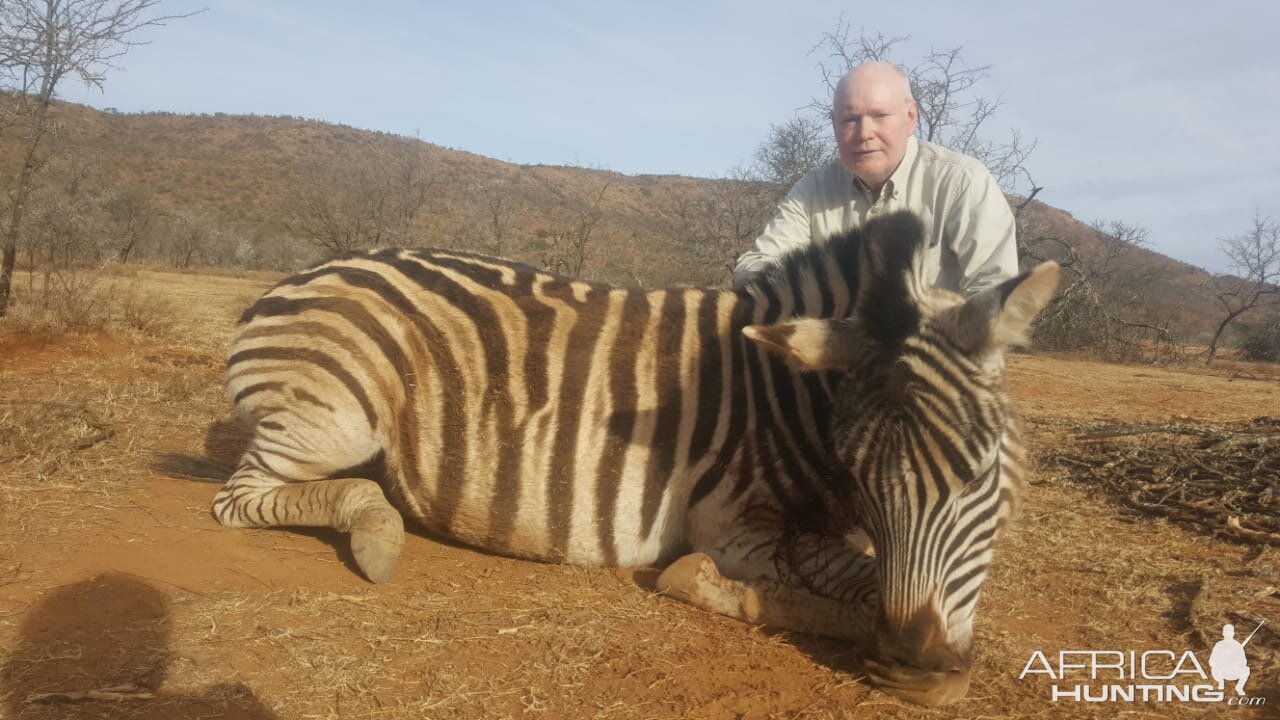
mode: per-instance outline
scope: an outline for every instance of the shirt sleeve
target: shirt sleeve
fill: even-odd
[[[948,233],[952,240],[961,275],[960,291],[968,296],[997,284],[1017,274],[1018,266],[1014,218],[1008,203],[993,177],[983,168],[978,175],[970,177],[970,182],[961,188],[950,213]]]
[[[805,246],[811,241],[811,224],[806,201],[808,190],[806,178],[797,183],[780,204],[762,234],[755,240],[753,248],[745,252],[738,258],[733,274],[733,287],[740,287],[792,249]]]

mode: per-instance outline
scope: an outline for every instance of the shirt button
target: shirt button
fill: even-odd
[[[870,215],[874,217],[878,215],[880,211],[880,207],[872,207],[869,212],[870,212]]]

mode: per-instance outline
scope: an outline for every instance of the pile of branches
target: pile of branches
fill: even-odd
[[[1262,417],[1231,427],[1213,427],[1190,424],[1109,425],[1077,433],[1074,446],[1059,448],[1040,456],[1040,466],[1057,468],[1073,481],[1099,489],[1140,514],[1164,517],[1213,535],[1244,543],[1280,546],[1280,417]]]

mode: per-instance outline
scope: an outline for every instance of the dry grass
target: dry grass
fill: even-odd
[[[209,278],[223,278],[237,280],[248,280],[255,284],[268,284],[273,283],[284,277],[284,273],[274,271],[232,267],[201,266],[184,268],[155,264],[130,262],[126,264],[110,263],[103,267],[102,273],[113,277],[132,278],[161,275],[170,276],[186,276],[193,282],[198,284]]]
[[[1214,361],[1212,367],[1204,368],[1203,372],[1224,375],[1234,380],[1276,381],[1280,380],[1280,363],[1255,362],[1230,358],[1233,353],[1228,353],[1228,358]]]
[[[176,324],[178,314],[174,305],[158,292],[137,281],[136,277],[102,268],[83,268],[59,272],[47,277],[40,276],[31,281],[18,283],[14,289],[13,304],[3,322],[7,332],[52,335],[109,332],[157,337],[165,336]]]
[[[152,451],[197,451],[221,436],[205,432],[224,415],[221,350],[238,312],[263,288],[262,280],[193,277],[144,270],[127,279],[172,301],[179,322],[162,336],[119,330],[56,334],[0,333],[0,717],[51,718],[700,718],[731,718],[1204,717],[1206,708],[1054,704],[1042,678],[1017,679],[1031,652],[1078,648],[1195,649],[1203,657],[1225,621],[1251,627],[1264,617],[1270,622],[1250,645],[1254,692],[1268,695],[1273,707],[1231,710],[1232,718],[1258,718],[1280,705],[1280,611],[1280,551],[1216,540],[1160,519],[1138,517],[1049,466],[1034,480],[1022,519],[1000,549],[980,605],[978,660],[968,700],[936,711],[900,703],[861,682],[851,648],[832,641],[769,632],[705,613],[647,591],[645,573],[545,565],[493,557],[412,534],[393,583],[370,587],[352,569],[344,539],[331,532],[223,530],[207,514],[212,486],[157,477],[146,468]],[[1080,423],[1168,421],[1180,415],[1227,423],[1253,417],[1280,403],[1280,385],[1263,381],[1244,383],[1216,375],[1021,356],[1011,361],[1011,382],[1027,416],[1031,447],[1069,449]],[[26,703],[42,693],[90,691],[132,686],[136,700]]]

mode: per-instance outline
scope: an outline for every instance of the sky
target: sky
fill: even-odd
[[[303,0],[166,0],[163,12],[206,11],[138,34],[146,42],[115,62],[101,92],[68,82],[60,91],[62,99],[125,112],[238,113],[298,116],[418,137],[436,144],[515,163],[582,165],[633,174],[721,175],[747,162],[768,131],[826,92],[814,46],[844,18],[854,32],[908,37],[894,59],[910,65],[933,48],[961,47],[968,63],[991,68],[979,91],[1003,104],[986,128],[997,141],[1014,129],[1038,144],[1027,164],[1045,201],[1086,222],[1118,220],[1148,229],[1152,249],[1214,271],[1228,270],[1217,240],[1247,232],[1256,213],[1280,221],[1280,4],[1273,0],[1005,2],[666,1],[410,2]]]

